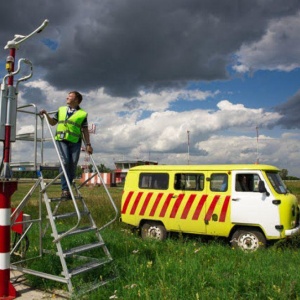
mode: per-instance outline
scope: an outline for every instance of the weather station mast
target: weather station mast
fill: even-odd
[[[11,156],[11,142],[15,142],[16,138],[17,101],[18,95],[18,87],[20,82],[27,80],[32,77],[33,71],[32,63],[28,59],[22,58],[18,60],[17,70],[15,70],[15,62],[16,52],[22,43],[36,34],[41,32],[48,24],[48,20],[45,20],[40,26],[31,33],[26,36],[20,35],[15,35],[13,40],[8,41],[4,49],[10,50],[6,60],[6,67],[7,73],[4,77],[1,84],[0,113],[0,139],[3,143],[3,155],[0,172],[0,299],[13,299],[17,297],[17,293],[10,281],[10,242],[11,220],[11,197],[17,189],[17,181],[13,180],[10,166]],[[20,72],[22,64],[27,64],[30,68],[29,74],[17,80],[14,86],[14,76]]]

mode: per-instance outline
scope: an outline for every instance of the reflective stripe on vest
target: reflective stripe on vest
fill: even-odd
[[[76,111],[72,114],[70,118],[67,119],[67,114],[68,108],[69,107],[65,106],[64,107],[60,107],[58,113],[58,123],[56,131],[55,139],[60,141],[64,140],[69,141],[74,143],[78,142],[81,137],[81,126],[83,122],[87,116],[87,114],[84,110],[80,109]]]

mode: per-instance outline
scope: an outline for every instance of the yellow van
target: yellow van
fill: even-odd
[[[152,237],[163,241],[169,232],[178,232],[204,235],[228,237],[230,242],[233,247],[252,251],[265,246],[269,240],[278,240],[294,234],[300,231],[299,220],[299,209],[296,197],[289,192],[280,177],[278,168],[268,165],[252,164],[254,165],[239,164],[241,165],[147,165],[131,168],[127,174],[121,204],[121,221],[140,229],[142,238]]]

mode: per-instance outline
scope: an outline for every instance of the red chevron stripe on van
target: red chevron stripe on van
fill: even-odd
[[[164,218],[169,208],[171,209],[169,217],[173,219],[177,217],[179,209],[182,207],[182,212],[180,216],[180,219],[186,220],[191,212],[192,214],[191,220],[198,221],[200,216],[208,199],[208,194],[201,195],[198,201],[196,208],[192,212],[191,209],[197,198],[196,194],[189,195],[187,201],[184,201],[185,194],[179,194],[174,203],[171,200],[175,198],[173,193],[166,194],[164,193],[158,193],[154,199],[154,192],[138,192],[134,197],[134,192],[130,190],[124,202],[121,213],[125,215],[129,207],[131,207],[129,214],[133,215],[137,213],[137,208],[140,207],[139,216],[147,216],[146,211],[150,209],[149,217],[154,217],[157,213],[160,218]],[[216,208],[218,201],[223,198],[219,195],[215,195],[211,202],[209,201],[210,204],[204,218],[205,221],[209,221],[211,218]],[[225,222],[227,212],[230,200],[230,196],[227,194],[222,205],[221,211],[218,211],[219,217],[219,222]],[[163,202],[162,208],[158,212],[157,210],[162,200]]]

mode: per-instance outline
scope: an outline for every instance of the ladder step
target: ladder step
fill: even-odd
[[[74,217],[78,216],[77,215],[77,213],[75,212],[71,212],[73,213],[68,213],[56,215],[53,215],[53,219],[56,220],[64,219]],[[84,211],[80,212],[80,214],[81,216],[85,216],[89,214],[89,211]],[[48,218],[49,218],[48,214],[47,217]]]
[[[95,269],[103,265],[111,262],[113,260],[110,258],[105,258],[107,257],[100,259],[95,261],[89,262],[83,265],[77,267],[73,269],[69,270],[69,274],[72,276],[74,276],[80,274],[84,272],[91,271],[89,270]]]
[[[68,236],[71,235],[79,234],[95,231],[97,230],[97,227],[80,227],[82,228],[78,228],[69,233]],[[61,231],[63,232],[59,232],[58,235],[59,236],[65,233],[67,231]]]
[[[105,243],[103,242],[98,242],[94,243],[83,245],[76,247],[73,248],[68,250],[65,250],[63,253],[65,257],[68,257],[81,252],[90,250],[104,246],[105,246]]]
[[[79,292],[76,291],[76,294],[79,298],[81,295],[84,299],[84,297],[86,294],[87,293],[95,290],[109,283],[117,278],[118,277],[113,277],[115,278],[111,278],[108,280],[102,280],[95,283],[94,281],[92,284],[81,285],[80,288]]]

